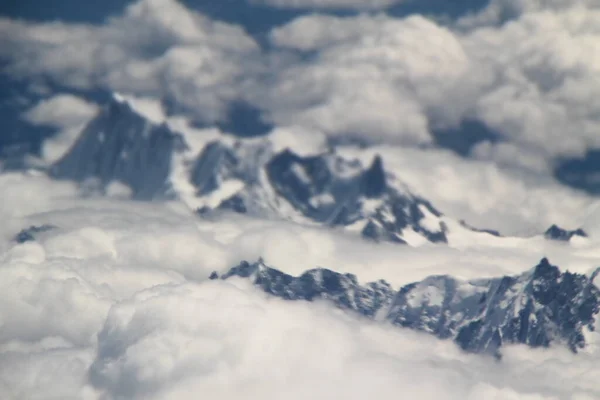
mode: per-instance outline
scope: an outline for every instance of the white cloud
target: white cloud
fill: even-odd
[[[175,0],[141,0],[127,7],[123,15],[109,20],[101,26],[58,23],[32,23],[0,18],[0,54],[9,61],[3,70],[13,76],[22,78],[45,77],[68,87],[83,88],[101,87],[142,96],[162,96],[173,98],[198,116],[211,121],[224,116],[226,103],[238,95],[236,82],[252,63],[252,57],[258,50],[257,45],[241,28],[212,20],[188,9]]]
[[[58,130],[56,135],[44,142],[42,151],[44,159],[49,162],[58,160],[73,144],[86,123],[95,116],[99,109],[96,105],[89,102],[79,97],[67,94],[58,94],[48,99],[42,100],[23,114],[23,119],[34,125],[50,126]]]
[[[471,244],[459,250],[442,245],[420,249],[388,244],[376,245],[339,232],[274,221],[232,216],[216,220],[199,219],[178,203],[138,203],[120,199],[80,198],[72,186],[22,174],[0,174],[0,192],[11,194],[0,202],[2,222],[0,233],[0,351],[0,391],[21,398],[99,399],[136,398],[196,398],[199,391],[212,398],[234,399],[245,398],[363,398],[367,395],[380,397],[403,393],[423,399],[527,398],[542,399],[598,398],[597,373],[598,342],[592,337],[588,353],[573,355],[560,349],[533,351],[522,348],[507,348],[503,362],[461,353],[453,343],[410,331],[366,322],[320,303],[287,303],[254,290],[241,281],[205,281],[212,270],[223,271],[241,259],[252,259],[262,255],[272,264],[295,275],[317,265],[357,274],[361,281],[386,278],[396,287],[431,274],[448,273],[465,278],[511,274],[528,269],[544,254],[566,269],[585,273],[599,263],[596,238],[579,246],[562,246],[540,239],[512,239],[484,244]],[[44,223],[59,226],[34,242],[18,245],[8,241],[20,228]]]
[[[223,119],[230,102],[242,98],[264,111],[264,116],[278,125],[320,131],[330,136],[354,136],[374,141],[416,145],[432,143],[431,130],[456,126],[462,118],[481,120],[510,143],[497,148],[478,150],[477,156],[505,162],[512,160],[534,170],[548,169],[560,157],[582,155],[587,148],[600,146],[598,110],[600,93],[597,77],[600,66],[595,56],[600,14],[595,8],[596,0],[570,2],[526,0],[494,0],[479,14],[445,26],[421,16],[395,18],[381,14],[363,14],[347,18],[312,14],[305,15],[269,32],[272,48],[266,52],[238,26],[213,21],[173,0],[141,0],[128,7],[123,14],[99,26],[56,23],[33,23],[0,19],[0,54],[8,60],[3,70],[14,76],[42,81],[45,76],[63,85],[82,88],[101,87],[132,94],[137,98],[164,97],[207,122]]]
[[[324,153],[327,149],[327,137],[321,132],[305,128],[300,126],[283,126],[281,127],[276,127],[273,131],[269,133],[269,140],[272,144],[273,148],[273,152],[277,153],[286,149],[290,149],[300,156],[309,156]]]
[[[277,146],[298,145],[299,135],[309,136],[302,149],[308,153],[325,145],[321,132],[332,136],[354,134],[389,143],[428,143],[431,124],[451,125],[463,116],[478,117],[500,131],[509,143],[475,150],[481,161],[467,161],[447,152],[382,146],[368,150],[346,149],[369,163],[376,151],[398,177],[446,213],[484,228],[493,227],[509,233],[539,233],[553,222],[573,228],[585,223],[593,237],[576,245],[558,245],[538,237],[493,239],[489,242],[415,248],[386,244],[376,245],[337,231],[232,215],[220,220],[199,219],[179,203],[136,203],[118,198],[79,198],[76,186],[26,174],[0,174],[0,393],[27,399],[196,398],[199,392],[210,398],[353,398],[404,396],[422,399],[598,399],[598,336],[587,351],[576,356],[560,349],[536,351],[507,347],[502,363],[461,353],[454,344],[417,333],[362,321],[323,304],[287,303],[259,293],[241,282],[206,282],[211,270],[222,271],[241,260],[262,257],[282,270],[296,274],[318,265],[357,274],[361,281],[385,278],[396,287],[429,275],[451,273],[461,279],[518,273],[533,266],[544,254],[564,269],[587,273],[599,263],[600,213],[592,200],[542,177],[546,158],[594,146],[595,71],[596,13],[561,7],[541,11],[535,7],[503,26],[470,28],[459,33],[420,17],[401,19],[379,16],[341,18],[308,15],[272,32],[272,41],[282,52],[303,51],[304,61],[271,70],[273,87],[253,88],[254,98],[280,126],[274,132]],[[238,27],[211,21],[173,1],[140,1],[102,26],[28,23],[0,20],[0,54],[9,56],[8,71],[21,76],[46,76],[72,87],[102,86],[134,94],[136,106],[162,119],[161,110],[146,96],[171,95],[209,120],[221,116],[228,101],[240,96],[238,84],[254,66],[244,63],[260,50]],[[86,114],[86,104],[65,96],[43,102],[26,114],[32,121],[62,127]],[[36,242],[17,245],[9,240],[22,228],[43,223],[59,226]],[[220,133],[215,130],[194,130],[183,119],[170,121],[198,139],[194,150]],[[513,158],[537,174],[526,174],[493,164],[508,164]],[[115,186],[114,197],[122,197],[123,190]]]
[[[382,15],[363,15],[355,17],[338,17],[318,15],[303,16],[271,32],[271,41],[284,53],[294,51],[301,53],[303,61],[284,63],[273,80],[254,99],[277,124],[295,124],[320,129],[331,135],[362,137],[372,141],[418,144],[432,142],[430,131],[436,128],[453,127],[463,118],[479,120],[501,135],[505,142],[497,149],[479,150],[478,156],[489,155],[491,159],[510,160],[535,170],[548,169],[558,157],[583,155],[587,149],[600,146],[600,120],[597,114],[600,86],[597,79],[599,68],[594,45],[600,40],[597,28],[600,14],[589,2],[544,4],[533,2],[517,2],[522,10],[503,25],[472,24],[444,27],[419,15],[398,19]],[[512,2],[494,2],[500,4],[505,6]]]
[[[88,102],[83,99],[76,96],[65,94],[60,94],[40,102],[24,114],[24,118],[29,122],[36,125],[44,125],[63,129],[72,127],[80,124],[90,119],[98,110],[97,106]]]
[[[405,0],[248,0],[253,3],[262,4],[282,8],[311,9],[356,9],[360,10],[383,9],[396,4],[400,3]]]
[[[447,102],[452,94],[468,92],[476,77],[466,53],[457,39],[450,31],[420,16],[415,16],[404,19],[394,19],[382,15],[345,18],[317,15],[312,15],[299,18],[271,33],[272,42],[282,48],[317,53],[309,61],[292,64],[278,73],[275,83],[266,88],[266,93],[257,94],[256,101],[268,110],[268,116],[278,124],[290,123],[320,129],[331,135],[357,135],[372,139],[414,144],[431,142],[428,118],[444,124],[453,123],[464,111],[460,101]]]
[[[464,43],[469,52],[479,58],[481,67],[495,72],[497,82],[489,87],[475,102],[475,114],[493,128],[501,132],[506,138],[520,146],[539,149],[549,157],[560,155],[581,155],[587,148],[600,146],[600,138],[597,134],[600,124],[596,111],[599,105],[597,100],[600,89],[596,77],[600,69],[600,65],[593,50],[600,37],[596,27],[600,17],[598,10],[573,7],[564,10],[529,13],[497,29],[481,28],[474,31],[465,38]]]
[[[598,0],[573,0],[569,1],[557,0],[491,0],[483,9],[476,13],[469,14],[458,19],[458,25],[464,27],[470,27],[492,25],[497,25],[509,20],[518,18],[524,14],[543,10],[560,11],[574,7],[591,8],[597,7],[600,3]]]

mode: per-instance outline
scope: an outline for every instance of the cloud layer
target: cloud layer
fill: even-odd
[[[194,399],[199,391],[209,397],[228,399],[324,398],[338,397],[357,399],[369,396],[386,397],[400,393],[424,399],[584,399],[600,397],[597,387],[599,339],[592,335],[590,349],[576,356],[561,349],[533,350],[509,347],[501,364],[485,357],[464,355],[452,342],[434,339],[422,334],[363,321],[320,303],[289,303],[268,297],[240,281],[206,281],[211,270],[224,271],[241,259],[252,259],[259,255],[291,274],[319,265],[357,274],[361,280],[386,278],[396,287],[434,273],[448,272],[464,278],[522,272],[546,254],[558,264],[573,271],[587,272],[600,261],[594,251],[597,241],[576,247],[557,246],[542,239],[524,239],[486,244],[472,244],[459,250],[443,246],[432,246],[425,251],[398,245],[374,245],[337,232],[272,221],[251,220],[243,217],[212,221],[190,218],[190,211],[176,203],[142,204],[119,199],[99,198],[81,199],[73,187],[34,176],[7,174],[0,176],[0,189],[11,188],[13,196],[2,204],[0,276],[0,391],[11,398],[56,399]],[[59,228],[39,235],[36,241],[17,245],[9,239],[24,226],[51,223]],[[31,201],[33,192],[51,194],[40,201]]]
[[[582,155],[588,148],[600,146],[597,97],[600,89],[596,78],[599,66],[594,57],[593,45],[600,39],[596,28],[600,15],[597,10],[580,5],[556,8],[530,7],[522,14],[500,26],[483,26],[465,30],[453,30],[419,16],[398,19],[385,16],[338,17],[315,15],[301,17],[271,32],[271,40],[277,47],[304,52],[307,60],[284,67],[267,91],[265,107],[271,119],[278,123],[297,123],[315,127],[334,135],[351,135],[392,142],[426,143],[432,141],[430,130],[452,127],[465,118],[480,120],[507,141],[491,151],[479,150],[479,155],[505,161],[516,161],[527,167],[543,168],[544,163],[557,157]]]
[[[501,137],[501,144],[485,143],[472,151],[475,156],[538,171],[547,171],[559,158],[583,155],[587,149],[600,146],[600,120],[597,114],[600,86],[597,79],[600,67],[594,55],[600,17],[594,0],[570,2],[523,0],[493,0],[482,12],[445,24],[417,15],[400,18],[370,13],[344,17],[315,14],[306,14],[270,31],[268,49],[262,49],[240,26],[214,21],[173,0],[141,0],[129,6],[122,15],[99,26],[56,23],[34,23],[0,19],[0,56],[8,61],[2,71],[18,78],[45,78],[74,89],[100,87],[144,97],[158,97],[208,123],[225,119],[231,102],[246,101],[261,110],[263,118],[278,125],[321,131],[333,137],[357,137],[362,140],[414,146],[433,143],[431,132],[456,127],[465,119],[480,121]],[[315,1],[315,5],[332,5],[337,2]],[[281,0],[278,5],[301,5]]]

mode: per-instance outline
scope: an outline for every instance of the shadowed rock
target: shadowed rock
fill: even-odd
[[[565,241],[570,241],[571,238],[575,236],[584,237],[588,237],[587,233],[582,229],[570,230],[566,230],[561,228],[554,224],[544,233],[545,238],[552,240]]]

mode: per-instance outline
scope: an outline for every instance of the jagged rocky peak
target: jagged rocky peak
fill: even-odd
[[[173,154],[187,148],[182,136],[171,131],[166,124],[154,124],[135,111],[127,101],[115,97],[88,123],[71,149],[51,167],[50,174],[58,179],[67,179],[83,182],[92,179],[99,181],[102,188],[114,180],[130,187],[136,199],[149,199],[164,196],[168,189],[168,182]]]
[[[331,301],[341,308],[357,311],[363,315],[374,318],[379,310],[390,305],[394,291],[388,283],[382,280],[361,286],[358,282],[356,276],[352,274],[341,274],[325,268],[317,268],[308,270],[297,278],[266,265],[263,260],[252,263],[244,261],[220,277],[220,279],[227,279],[235,276],[245,278],[250,278],[254,284],[269,294],[288,300],[302,300],[311,301],[322,299]],[[219,275],[214,272],[209,278],[214,279],[219,279]]]
[[[276,156],[267,167],[269,177],[276,192],[287,200],[309,218],[331,225],[349,226],[355,224],[362,224],[361,234],[366,238],[378,241],[382,240],[400,243],[405,243],[403,236],[406,230],[410,230],[432,242],[446,242],[445,227],[439,220],[441,214],[428,202],[406,191],[401,193],[387,184],[387,175],[380,155],[375,156],[370,166],[365,168],[357,161],[347,160],[333,153],[310,157],[300,157],[289,151]]]
[[[401,289],[393,304],[389,316],[393,323],[433,333],[440,337],[452,337],[464,350],[496,354],[504,343],[520,343],[535,347],[548,347],[552,342],[564,343],[573,351],[585,347],[584,329],[593,330],[594,319],[600,308],[600,293],[589,277],[568,272],[563,273],[544,258],[531,270],[521,275],[465,282],[448,277],[433,277]]]
[[[450,338],[466,351],[491,354],[499,356],[501,347],[506,344],[517,343],[535,347],[547,347],[553,344],[564,344],[574,352],[585,346],[584,330],[593,330],[596,316],[600,310],[600,291],[593,282],[598,270],[591,277],[561,271],[544,258],[538,265],[521,275],[468,281],[464,281],[448,276],[433,276],[405,286],[396,291],[386,282],[382,280],[361,285],[353,274],[343,274],[323,268],[311,269],[296,278],[266,265],[262,260],[254,263],[243,262],[220,277],[225,280],[235,276],[249,279],[258,287],[270,294],[289,300],[306,300],[325,299],[339,307],[356,312],[366,317],[385,320],[395,325],[426,332],[444,339]],[[210,279],[219,279],[218,274],[212,273]]]
[[[374,198],[382,196],[387,191],[386,174],[383,165],[383,161],[380,155],[376,155],[368,169],[362,174],[362,193],[368,198]]]
[[[588,234],[581,228],[573,230],[568,230],[561,228],[554,223],[550,228],[548,228],[544,234],[545,238],[552,240],[565,241],[569,241],[575,236],[584,237],[588,237]]]
[[[234,144],[217,142],[208,145],[200,155],[191,174],[192,180],[200,195],[220,199],[215,206],[199,208],[199,212],[204,215],[214,208],[294,220],[347,228],[370,240],[412,244],[426,241],[446,244],[448,231],[445,217],[428,201],[411,193],[406,187],[398,188],[392,183],[393,176],[387,173],[382,158],[377,154],[368,166],[363,165],[360,161],[344,158],[331,149],[327,152],[309,155],[300,155],[288,148],[275,153],[267,137],[262,141],[237,140]],[[465,225],[455,224],[461,229],[478,232]]]

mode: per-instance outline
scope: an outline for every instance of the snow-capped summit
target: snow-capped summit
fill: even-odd
[[[600,310],[600,291],[593,282],[600,269],[590,276],[561,271],[544,258],[532,269],[520,275],[464,281],[446,275],[429,277],[419,282],[408,284],[396,291],[384,280],[360,285],[356,276],[320,268],[308,270],[297,278],[267,266],[261,259],[255,263],[243,262],[219,278],[226,279],[233,277],[248,278],[258,287],[270,294],[288,300],[311,300],[322,299],[330,301],[340,308],[354,311],[366,317],[381,320],[386,320],[395,325],[423,331],[444,339],[451,338],[463,349],[470,352],[493,354],[499,356],[501,347],[506,344],[523,344],[533,347],[547,347],[554,343],[564,345],[574,352],[586,346],[585,332],[594,330],[595,319]],[[219,279],[218,275],[214,272],[210,279]]]
[[[173,153],[185,149],[185,144],[181,136],[171,131],[166,124],[155,124],[136,112],[127,101],[118,96],[110,102],[88,123],[71,149],[50,168],[50,175],[60,179],[70,179],[80,182],[97,181],[101,188],[112,182],[118,182],[127,185],[131,190],[135,199],[150,199],[163,196],[167,193]]]

